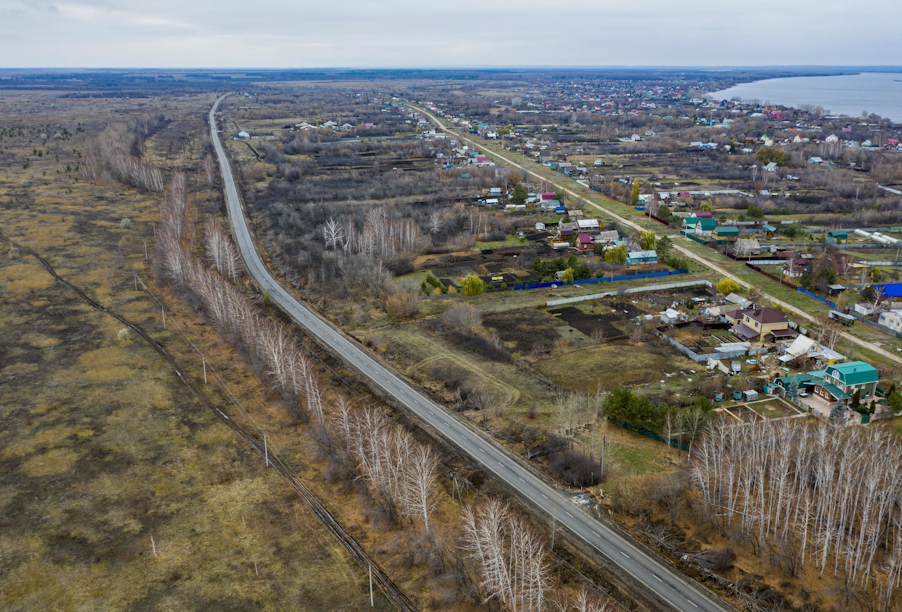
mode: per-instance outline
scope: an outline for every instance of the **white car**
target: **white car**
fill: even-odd
[[[808,397],[808,393],[805,391],[799,391],[798,393],[799,397]]]

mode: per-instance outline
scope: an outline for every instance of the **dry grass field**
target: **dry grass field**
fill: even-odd
[[[120,323],[88,307],[54,281],[34,259],[0,244],[0,493],[0,608],[7,610],[357,610],[369,605],[365,576],[287,487],[194,400],[157,354],[136,339],[120,335]],[[61,99],[54,95],[0,92],[0,128],[15,128],[15,136],[0,139],[0,231],[45,256],[59,273],[92,297],[145,327],[200,377],[200,365],[172,329],[163,332],[158,307],[133,287],[132,269],[149,280],[149,264],[144,257],[144,241],[150,242],[163,197],[112,184],[90,184],[77,179],[79,159],[103,125],[156,105],[170,118],[169,127],[147,141],[146,156],[156,161],[187,165],[200,174],[196,151],[185,137],[199,134],[209,96],[161,100]],[[222,360],[230,387],[249,410],[264,405],[265,391],[227,346],[211,344],[211,354]],[[194,324],[194,341],[216,343],[215,331]],[[211,395],[224,406],[229,402],[211,384]],[[125,216],[134,222],[130,230],[119,227]],[[387,602],[377,597],[377,609],[387,609]],[[72,136],[54,138],[63,129]]]

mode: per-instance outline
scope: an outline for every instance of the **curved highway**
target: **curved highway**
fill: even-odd
[[[641,551],[616,533],[578,509],[544,480],[511,458],[493,442],[452,416],[441,406],[377,361],[356,343],[349,339],[312,311],[282,286],[267,269],[255,247],[242,210],[235,182],[216,128],[215,113],[224,96],[214,104],[209,114],[211,136],[219,161],[223,179],[223,185],[235,240],[244,259],[248,273],[263,291],[269,291],[271,299],[310,334],[342,356],[346,362],[378,387],[436,430],[498,478],[520,493],[579,538],[598,551],[635,580],[636,588],[646,589],[681,612],[722,612],[727,609],[683,577]]]

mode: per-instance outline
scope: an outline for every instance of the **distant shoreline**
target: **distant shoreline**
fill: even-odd
[[[716,100],[729,100],[738,98],[744,102],[757,100],[762,104],[772,104],[797,109],[809,105],[822,108],[823,114],[847,117],[851,120],[860,119],[862,110],[874,114],[898,124],[902,122],[902,84],[902,71],[870,72],[858,71],[853,73],[830,75],[774,77],[740,83],[724,89],[708,92],[708,96]]]

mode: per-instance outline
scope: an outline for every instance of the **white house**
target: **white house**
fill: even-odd
[[[775,172],[776,170],[779,166],[774,162],[770,162],[763,167],[764,171],[771,172]]]
[[[578,219],[577,222],[579,230],[599,229],[599,224],[597,219]]]
[[[898,332],[902,332],[902,310],[891,310],[881,313],[878,322],[883,326]]]
[[[249,139],[250,135],[245,131],[240,131],[237,136],[238,139]]]
[[[535,229],[538,230],[545,230],[545,223],[541,221],[535,223]]]
[[[831,134],[825,138],[825,142],[829,143],[831,142],[835,142],[839,141],[839,136],[838,138],[835,134]]]

